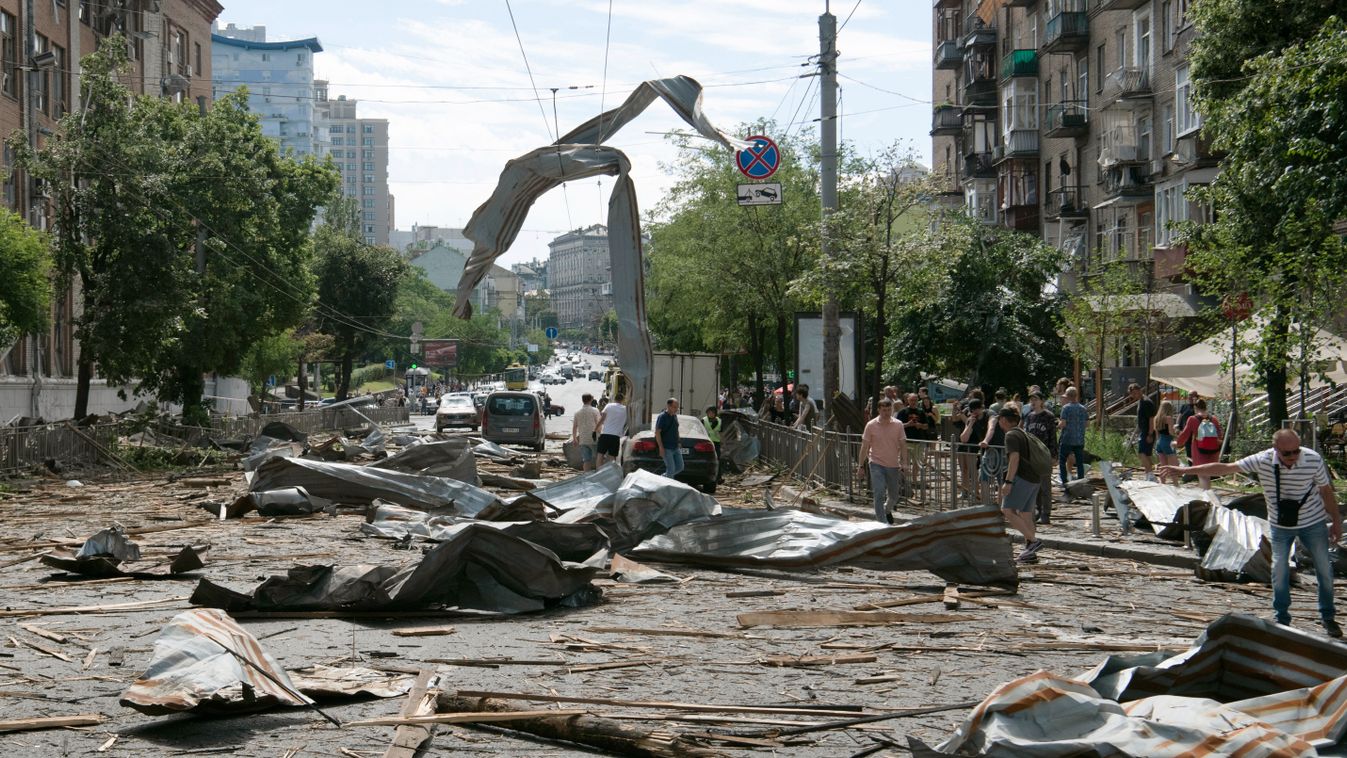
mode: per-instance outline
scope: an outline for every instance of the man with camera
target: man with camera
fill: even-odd
[[[1315,451],[1301,447],[1300,438],[1292,429],[1282,429],[1273,434],[1273,447],[1231,463],[1216,462],[1193,466],[1163,466],[1159,472],[1162,476],[1190,474],[1211,477],[1243,472],[1257,475],[1267,503],[1273,556],[1272,563],[1273,607],[1277,623],[1290,625],[1290,589],[1289,558],[1293,542],[1298,540],[1311,557],[1315,569],[1320,614],[1325,631],[1331,637],[1340,638],[1344,634],[1336,621],[1333,591],[1333,572],[1328,547],[1341,538],[1341,520],[1337,503],[1322,457]]]

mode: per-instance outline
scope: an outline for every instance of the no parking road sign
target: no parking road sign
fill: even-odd
[[[762,135],[748,136],[745,141],[753,143],[752,147],[736,152],[736,163],[739,170],[747,177],[758,180],[765,179],[773,175],[779,167],[780,161],[780,154],[778,146],[771,138]]]

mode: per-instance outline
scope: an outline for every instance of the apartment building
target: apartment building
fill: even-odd
[[[131,68],[123,80],[133,91],[206,106],[211,99],[210,28],[223,9],[216,0],[54,0],[50,2],[0,0],[0,134],[26,133],[36,146],[57,128],[57,121],[78,106],[81,81],[80,61],[113,33],[124,36]],[[73,320],[80,310],[79,293],[73,288],[55,297],[50,327],[42,334],[23,335],[13,345],[0,344],[0,421],[19,415],[65,418],[72,414],[79,346],[73,335]],[[34,226],[45,230],[50,223],[46,199],[28,176],[14,167],[9,145],[4,146],[0,200]],[[119,411],[134,405],[137,399],[121,400],[117,390],[96,377],[90,392],[90,412]]]
[[[961,205],[982,222],[1033,233],[1070,254],[1071,267],[1062,284],[1072,289],[1106,262],[1125,261],[1169,316],[1186,316],[1197,309],[1197,294],[1184,279],[1186,250],[1170,222],[1205,219],[1209,211],[1183,198],[1188,186],[1210,183],[1220,168],[1200,136],[1201,116],[1193,107],[1187,55],[1194,31],[1187,13],[1190,0],[934,0],[934,106],[932,127],[934,171],[944,178],[944,200]]]
[[[363,236],[366,243],[388,245],[394,228],[394,199],[389,191],[389,122],[385,119],[360,118],[358,114],[358,101],[341,96],[330,98],[327,81],[317,80],[315,84],[316,131],[321,135],[319,155],[325,150],[341,173],[342,190],[344,195],[355,200],[359,208]]]
[[[314,57],[324,49],[317,38],[267,41],[266,26],[240,27],[230,24],[222,29],[217,28],[211,38],[211,53],[215,76],[213,84],[216,98],[245,86],[248,90],[248,110],[258,116],[264,135],[278,143],[282,153],[294,156],[321,155],[322,151],[315,141],[315,104]]]
[[[608,236],[607,227],[596,224],[562,234],[549,243],[550,253],[546,270],[548,291],[561,328],[586,328],[595,326],[613,305]]]

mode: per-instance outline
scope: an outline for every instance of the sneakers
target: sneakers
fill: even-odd
[[[1334,619],[1326,618],[1321,621],[1328,637],[1337,638],[1343,638],[1343,632],[1341,627]]]
[[[1041,539],[1035,539],[1027,544],[1023,551],[1016,557],[1016,562],[1021,563],[1036,563],[1038,559],[1038,553],[1043,544]]]

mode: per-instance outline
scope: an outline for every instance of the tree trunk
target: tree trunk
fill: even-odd
[[[204,391],[204,377],[202,372],[198,367],[190,366],[179,366],[177,370],[183,405],[183,420],[185,425],[194,426],[208,427],[210,419],[208,409],[203,399]]]
[[[1105,400],[1103,390],[1103,366],[1106,340],[1104,332],[1101,330],[1099,338],[1096,365],[1095,387],[1094,391],[1096,403],[1097,427],[1102,433],[1104,428],[1105,406]]]
[[[304,355],[300,355],[298,363],[298,374],[297,383],[299,394],[297,405],[297,409],[301,411],[305,410],[307,389],[307,367]]]
[[[778,314],[776,318],[777,356],[780,379],[780,384],[784,397],[786,397],[788,381],[788,365],[786,347],[787,325],[784,315]],[[795,381],[799,381],[798,375]]]
[[[354,350],[348,347],[342,354],[342,358],[340,364],[335,400],[339,402],[347,399],[350,387],[350,383],[354,356]]]
[[[1284,357],[1281,361],[1270,362],[1265,371],[1265,384],[1267,392],[1268,414],[1268,423],[1270,430],[1277,430],[1288,417],[1287,386],[1287,370]],[[1284,344],[1289,331],[1290,319],[1285,310],[1279,306],[1270,326],[1275,332],[1272,338],[1278,344]],[[1232,398],[1232,402],[1238,402],[1238,398]]]
[[[750,346],[755,376],[755,393],[753,406],[755,410],[760,409],[766,397],[764,386],[765,351],[764,346],[765,329],[761,326],[757,317],[750,317],[749,322]]]
[[[77,367],[77,387],[75,401],[74,416],[76,420],[82,419],[88,415],[89,396],[93,371],[93,361],[81,354]]]
[[[872,375],[873,382],[869,390],[868,397],[878,399],[881,390],[883,378],[883,363],[885,356],[887,330],[886,311],[886,299],[887,287],[882,284],[877,292],[875,327],[874,325],[875,343],[874,368]]]

